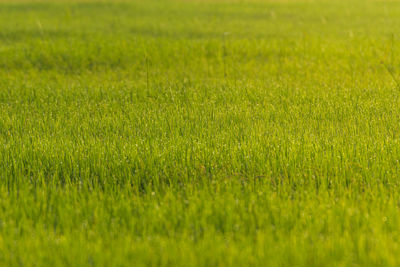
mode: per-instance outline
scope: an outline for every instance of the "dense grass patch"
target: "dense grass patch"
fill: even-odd
[[[138,265],[188,266],[247,265],[310,266],[343,265],[382,266],[399,265],[400,241],[400,89],[397,85],[400,63],[400,3],[393,1],[98,1],[8,1],[0,0],[0,265],[29,266],[121,266]]]

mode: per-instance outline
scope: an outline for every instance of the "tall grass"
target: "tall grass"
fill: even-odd
[[[399,265],[399,237],[400,115],[397,78],[400,49],[397,33],[400,28],[400,4],[395,2],[365,1],[210,1],[0,1],[0,265],[45,266],[134,266],[299,265],[303,266],[340,265],[384,266]]]

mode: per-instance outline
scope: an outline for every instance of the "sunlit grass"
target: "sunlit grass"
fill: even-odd
[[[185,266],[254,265],[312,266],[341,265],[382,266],[399,264],[400,242],[399,184],[400,170],[400,125],[399,58],[400,3],[388,1],[128,1],[0,1],[0,265],[31,266],[125,266],[156,265]]]

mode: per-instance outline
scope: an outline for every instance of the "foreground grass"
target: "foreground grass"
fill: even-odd
[[[372,266],[399,265],[400,241],[400,182],[400,93],[395,81],[399,67],[400,46],[397,34],[400,29],[400,4],[395,2],[369,1],[342,2],[278,1],[217,2],[207,1],[73,1],[27,1],[9,2],[1,0],[0,9],[0,264],[29,266],[86,265],[102,266],[143,265],[203,266],[224,265],[355,265]]]

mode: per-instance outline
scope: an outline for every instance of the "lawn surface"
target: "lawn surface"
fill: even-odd
[[[0,266],[294,266],[385,266],[400,265],[400,78],[400,2],[359,0],[347,1],[266,1],[178,1],[97,1],[90,0],[56,1],[0,0]]]

